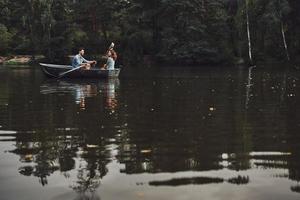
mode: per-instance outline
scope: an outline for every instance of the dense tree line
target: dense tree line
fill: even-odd
[[[106,0],[17,0],[13,1],[5,0],[0,0],[0,55],[11,54],[44,54],[49,61],[58,62],[68,55],[76,53],[76,49],[80,46],[87,48],[90,54],[98,55],[104,52],[110,42],[115,41],[123,60],[140,60],[147,55],[159,62],[197,64],[207,63],[238,62],[244,60],[253,62],[271,60],[296,60],[300,53],[300,15],[297,11],[300,7],[300,2],[292,0],[116,0],[112,1]]]

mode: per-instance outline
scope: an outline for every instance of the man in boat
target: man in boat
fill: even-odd
[[[95,60],[91,61],[89,61],[84,58],[83,59],[84,52],[84,48],[80,47],[82,48],[79,48],[79,51],[77,55],[73,57],[72,64],[73,68],[80,67],[84,67],[86,69],[90,69],[91,67],[91,65],[95,65],[97,62]]]

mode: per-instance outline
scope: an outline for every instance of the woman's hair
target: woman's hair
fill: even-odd
[[[111,49],[107,51],[107,55],[110,51],[111,55],[111,56],[113,59],[114,60],[118,59],[117,58],[117,53],[112,49]]]

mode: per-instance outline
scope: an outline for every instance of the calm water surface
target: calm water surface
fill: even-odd
[[[98,81],[94,80],[47,80],[38,68],[0,66],[0,186],[1,200],[84,200],[88,199],[127,200],[137,199],[150,200],[156,199],[163,200],[171,199],[178,200],[210,199],[214,200],[251,199],[261,200],[266,199],[300,199],[300,98],[300,71],[281,67],[274,69],[261,67],[251,68],[204,68],[200,69],[176,68],[137,70],[124,69],[119,79]]]

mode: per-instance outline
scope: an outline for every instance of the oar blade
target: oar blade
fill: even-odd
[[[59,74],[58,78],[60,78],[64,76],[64,75],[76,70],[80,69],[82,66],[78,66],[80,67],[77,67],[73,69],[67,71]]]

